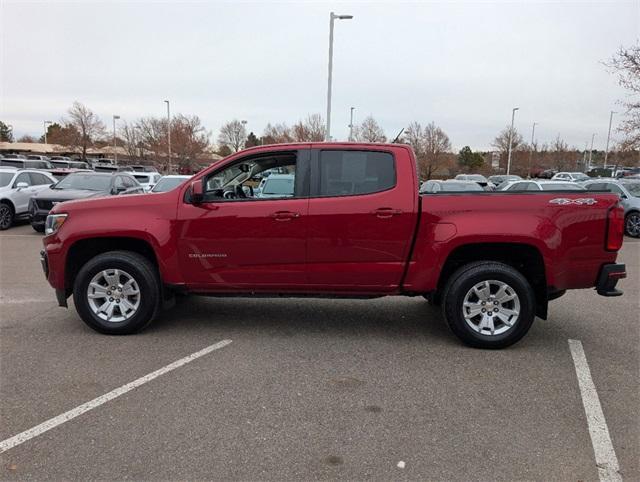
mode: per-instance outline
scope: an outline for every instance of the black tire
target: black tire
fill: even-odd
[[[510,266],[499,262],[486,261],[467,264],[456,271],[449,279],[443,292],[443,314],[452,332],[467,345],[478,348],[496,349],[508,347],[521,339],[529,330],[535,318],[535,295],[531,286],[522,274]],[[476,331],[467,323],[463,314],[463,305],[465,297],[473,287],[482,282],[492,280],[507,284],[517,295],[520,306],[520,312],[512,326],[503,333],[497,334],[487,334]]]
[[[640,223],[640,212],[635,211],[628,214],[625,218],[625,234],[628,236],[637,238],[640,237],[640,228],[637,227],[638,223]]]
[[[0,202],[0,230],[7,230],[13,225],[15,213],[11,205],[5,202]]]
[[[31,225],[34,230],[39,233],[44,233],[45,229],[45,226],[43,225],[37,225],[33,224]]]
[[[73,297],[77,312],[85,323],[93,329],[101,333],[115,335],[133,334],[142,330],[154,319],[161,305],[161,287],[159,277],[155,266],[145,257],[136,253],[127,251],[111,251],[99,255],[89,260],[80,270],[74,282]],[[134,279],[138,286],[140,294],[139,305],[135,313],[128,319],[118,322],[104,320],[94,313],[89,304],[87,291],[92,278],[102,271],[112,269],[118,269],[126,272]]]

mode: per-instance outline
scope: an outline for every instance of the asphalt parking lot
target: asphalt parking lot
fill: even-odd
[[[450,334],[438,310],[421,299],[389,298],[376,300],[238,299],[192,298],[165,312],[146,332],[124,338],[96,334],[82,323],[73,309],[58,308],[39,266],[40,236],[24,225],[0,233],[0,440],[7,439],[208,346],[229,339],[231,343],[172,370],[0,454],[0,479],[164,479],[309,480],[313,479],[448,480],[598,480],[598,469],[568,339],[581,341],[624,480],[640,480],[640,242],[627,238],[619,259],[626,264],[630,276],[619,285],[626,291],[622,298],[603,298],[588,290],[572,292],[551,304],[549,321],[537,320],[525,340],[504,351],[483,351],[464,347]]]

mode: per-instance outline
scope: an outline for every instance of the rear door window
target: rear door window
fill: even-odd
[[[393,155],[385,152],[345,150],[325,150],[319,152],[318,160],[317,177],[315,181],[315,195],[324,196],[339,196],[360,195],[380,192],[393,188],[396,184],[396,170]]]
[[[48,185],[54,183],[48,177],[40,173],[32,172],[30,173],[29,173],[32,185]]]
[[[16,188],[19,183],[25,183],[31,186],[32,184],[29,174],[29,173],[25,172],[21,172],[16,178],[14,182],[14,188],[15,186]]]

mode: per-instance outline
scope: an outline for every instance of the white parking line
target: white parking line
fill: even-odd
[[[48,420],[32,428],[0,442],[0,454],[46,432],[85,413],[138,387],[158,377],[184,365],[194,360],[226,346],[230,344],[233,340],[224,340],[219,342],[178,360],[168,365],[111,391],[64,413]]]
[[[0,235],[0,240],[1,238],[18,237],[25,237],[42,240],[42,236],[38,236],[37,234],[31,235],[18,235],[6,234],[2,234],[4,235]]]
[[[593,382],[582,344],[579,340],[568,340],[568,341],[576,372],[593,448],[600,481],[605,482],[622,481],[618,462],[595,386]]]
[[[4,299],[0,298],[0,305],[5,304],[19,304],[42,303],[47,303],[56,301],[52,298],[46,299],[37,299],[33,298],[21,299]]]

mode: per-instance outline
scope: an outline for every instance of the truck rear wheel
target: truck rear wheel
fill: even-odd
[[[535,318],[535,297],[533,289],[521,273],[510,266],[503,263],[486,261],[468,264],[457,270],[448,281],[443,294],[443,313],[450,328],[464,343],[473,347],[494,349],[507,347],[517,342],[528,332]]]
[[[127,251],[114,251],[101,254],[88,261],[80,270],[75,280],[73,294],[75,307],[83,321],[93,329],[101,333],[117,335],[130,334],[140,331],[152,321],[159,309],[161,298],[160,282],[156,269],[148,259],[136,253]]]

